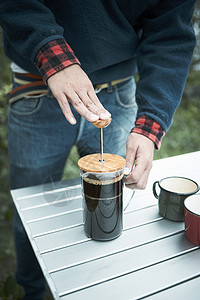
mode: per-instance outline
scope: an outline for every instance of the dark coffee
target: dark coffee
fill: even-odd
[[[84,197],[83,201],[84,217],[84,227],[86,235],[93,239],[105,241],[106,240],[111,240],[117,237],[122,233],[123,225],[123,209],[122,190],[123,186],[122,177],[121,175],[120,177],[103,181],[92,179],[87,178],[83,178],[83,185]]]

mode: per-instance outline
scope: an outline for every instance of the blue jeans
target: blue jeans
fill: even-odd
[[[10,163],[10,180],[12,189],[35,185],[43,183],[51,174],[54,181],[59,181],[72,146],[76,145],[80,156],[99,152],[100,146],[99,130],[81,116],[71,107],[78,124],[72,126],[66,120],[55,98],[53,98],[51,92],[46,96],[35,98],[22,99],[10,105],[9,112],[9,138],[8,142]],[[112,121],[110,125],[104,129],[104,152],[116,154],[126,157],[126,140],[130,131],[134,125],[137,111],[137,105],[135,101],[135,83],[133,79],[129,79],[108,90],[106,89],[101,90],[97,95],[103,105],[112,115]],[[14,219],[14,229],[16,249],[18,264],[16,275],[17,282],[23,286],[26,294],[25,299],[32,300],[38,300],[43,299],[45,288],[45,281],[19,217],[16,211]]]

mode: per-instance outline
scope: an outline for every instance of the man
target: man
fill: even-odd
[[[76,143],[80,156],[99,151],[99,141],[96,128],[90,123],[99,119],[106,120],[112,115],[112,122],[105,130],[105,151],[125,156],[128,175],[124,182],[131,188],[145,188],[152,163],[154,148],[159,149],[162,137],[171,125],[173,115],[179,104],[190,65],[195,42],[191,21],[195,0],[162,0],[140,1],[132,0],[84,1],[78,0],[70,1],[2,0],[0,4],[1,24],[5,33],[5,52],[12,61],[13,81],[13,90],[9,96],[10,107],[9,118],[9,148],[11,188],[16,188],[43,183],[49,175],[55,180],[59,180],[67,157],[72,146]],[[15,218],[15,232],[18,263],[17,280],[24,287],[26,294],[25,299],[42,299],[44,291],[44,280],[17,214]],[[135,83],[132,77],[138,69],[139,79],[135,96]],[[42,82],[41,74],[46,85]]]

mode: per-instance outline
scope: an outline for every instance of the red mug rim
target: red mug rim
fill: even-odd
[[[200,217],[200,212],[199,214],[197,213],[196,213],[190,209],[186,206],[186,202],[190,201],[192,199],[189,197],[185,199],[184,204],[184,208],[193,215],[198,216],[196,217]],[[199,196],[199,202],[200,200],[200,194],[194,194],[196,195],[191,195],[191,197],[198,196]]]

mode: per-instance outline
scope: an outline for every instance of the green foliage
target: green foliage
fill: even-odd
[[[160,151],[156,151],[155,154],[154,159],[157,159],[165,157],[177,155],[181,154],[200,150],[200,137],[199,133],[200,123],[200,109],[199,98],[195,97],[196,98],[191,98],[183,96],[182,102],[179,107],[174,116],[173,124],[163,140]],[[193,76],[197,73],[196,75],[199,76],[200,72],[195,72],[190,74]],[[190,88],[192,89],[192,82],[190,82]],[[191,81],[190,75],[188,81]],[[186,89],[187,87],[189,84],[187,84]]]
[[[76,178],[80,176],[80,171],[78,167],[77,162],[79,158],[79,157],[76,146],[74,146],[71,151],[70,155],[66,163],[66,166],[64,171],[63,178],[64,179]]]
[[[3,52],[3,44],[2,31],[0,31],[0,63],[1,67],[0,78],[0,202],[1,208],[0,221],[5,219],[7,221],[10,217],[10,205],[8,205],[8,198],[10,198],[9,191],[8,169],[9,169],[7,150],[7,138],[8,134],[7,125],[8,110],[6,102],[6,95],[10,89],[10,79],[9,60],[5,56]]]

